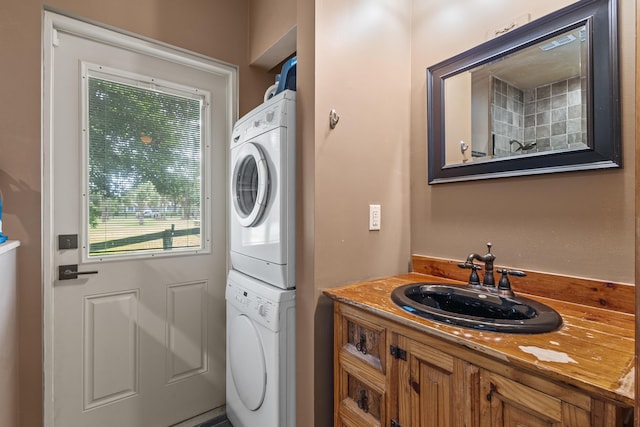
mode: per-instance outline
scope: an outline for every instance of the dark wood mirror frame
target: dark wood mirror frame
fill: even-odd
[[[618,49],[617,0],[582,0],[509,32],[428,68],[427,73],[428,170],[428,184],[581,170],[615,168],[622,167],[620,135],[620,103]],[[447,165],[445,159],[445,121],[444,88],[446,79],[479,66],[501,58],[581,25],[586,25],[589,38],[588,60],[587,119],[588,148],[555,152],[550,151],[540,155],[524,156],[464,164]]]

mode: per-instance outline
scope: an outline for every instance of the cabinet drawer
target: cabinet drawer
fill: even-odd
[[[344,313],[339,319],[341,332],[340,337],[340,347],[349,353],[354,355],[384,374],[386,371],[386,329],[353,315]]]
[[[369,381],[363,377],[359,377],[357,370],[354,373],[343,364],[340,369],[340,385],[338,390],[339,396],[339,406],[340,418],[343,425],[376,426],[380,426],[385,418],[385,391],[374,383]]]

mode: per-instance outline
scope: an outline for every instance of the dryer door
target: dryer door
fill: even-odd
[[[239,150],[233,169],[231,194],[238,223],[245,227],[251,227],[259,222],[266,207],[268,201],[270,186],[269,174],[267,162],[261,149],[257,146],[251,143],[245,143]]]
[[[265,355],[259,332],[250,318],[245,315],[239,315],[232,319],[228,326],[229,348],[228,352],[232,379],[237,393],[245,407],[254,412],[262,405],[266,393],[267,377]]]

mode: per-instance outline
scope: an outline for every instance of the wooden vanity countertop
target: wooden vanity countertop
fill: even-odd
[[[511,334],[482,331],[435,322],[409,313],[396,306],[391,300],[391,292],[400,285],[417,282],[438,282],[466,285],[461,282],[440,277],[418,273],[409,273],[401,275],[324,290],[324,294],[333,300],[348,304],[453,344],[464,347],[514,367],[526,370],[559,382],[572,385],[588,393],[617,402],[626,406],[634,406],[634,315],[551,299],[516,291],[520,295],[545,303],[559,312],[563,319],[563,326],[556,331],[539,334]]]

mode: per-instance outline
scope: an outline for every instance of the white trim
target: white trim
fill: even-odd
[[[121,70],[115,68],[89,62],[82,61],[81,66],[81,74],[85,77],[95,77],[113,82],[136,87],[141,87],[145,89],[156,90],[165,93],[182,97],[187,97],[194,100],[200,100],[204,98],[209,102],[211,96],[208,90],[191,86],[183,85],[148,75],[144,75]]]
[[[45,29],[50,28],[88,39],[130,50],[139,53],[159,58],[200,70],[219,75],[237,78],[237,66],[193,52],[118,29],[72,17],[45,9],[44,14],[44,21]],[[234,81],[234,95],[237,95],[237,88]]]
[[[53,385],[53,356],[52,352],[53,332],[53,305],[52,284],[55,279],[53,224],[53,208],[52,201],[53,191],[52,134],[53,130],[52,109],[52,90],[54,74],[53,65],[53,50],[58,41],[57,32],[61,31],[85,38],[97,41],[176,63],[224,77],[227,83],[227,94],[226,107],[228,115],[231,119],[228,124],[227,134],[231,136],[233,123],[238,118],[238,67],[188,51],[150,40],[131,34],[126,34],[119,30],[89,23],[44,9],[43,25],[42,88],[41,136],[42,144],[41,158],[42,172],[41,178],[42,198],[42,249],[43,326],[44,410],[44,427],[54,426]],[[211,172],[207,172],[208,180]]]

